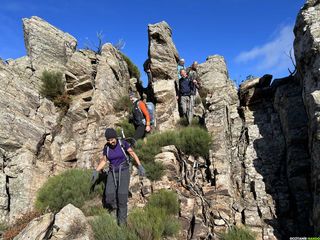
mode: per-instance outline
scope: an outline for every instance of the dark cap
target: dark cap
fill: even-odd
[[[117,138],[117,134],[115,130],[116,129],[111,128],[107,128],[105,132],[105,137],[107,140],[113,138]]]

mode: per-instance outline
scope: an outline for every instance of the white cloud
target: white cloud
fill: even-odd
[[[292,50],[294,35],[292,31],[293,27],[292,25],[286,25],[276,32],[275,37],[271,41],[264,44],[265,45],[255,47],[248,51],[241,52],[236,58],[235,61],[238,63],[253,64],[252,68],[256,71],[263,71],[277,73],[285,71],[292,66],[291,60],[288,53]]]

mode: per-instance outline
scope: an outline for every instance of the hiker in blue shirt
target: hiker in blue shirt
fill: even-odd
[[[107,208],[111,211],[116,210],[117,215],[117,219],[118,225],[126,224],[127,216],[127,207],[129,187],[130,178],[129,163],[129,157],[127,153],[134,159],[138,167],[138,172],[139,176],[145,176],[145,171],[138,157],[133,150],[127,141],[118,139],[116,131],[112,128],[106,128],[105,135],[107,142],[103,150],[103,156],[99,164],[95,170],[92,177],[92,182],[96,182],[99,176],[99,170],[100,172],[109,161],[109,168],[106,185],[105,192],[105,201]]]
[[[196,86],[197,82],[196,80],[192,80],[188,77],[185,69],[181,69],[180,71],[181,77],[179,80],[178,88],[177,99],[180,99],[180,106],[182,111],[182,115],[187,117],[188,123],[189,124],[191,124],[193,117],[193,112],[194,104],[193,97],[192,97],[195,90],[194,90]]]

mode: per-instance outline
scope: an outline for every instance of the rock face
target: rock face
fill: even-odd
[[[175,124],[179,118],[178,107],[176,97],[174,81],[177,79],[177,62],[179,58],[176,48],[172,40],[172,34],[171,29],[166,22],[162,22],[148,25],[149,45],[149,58],[151,61],[151,70],[154,82],[152,86],[155,98],[156,98],[156,115],[158,128],[160,131],[174,128]]]
[[[140,180],[135,169],[131,179],[129,207],[145,205],[147,197],[153,192],[163,188],[172,189],[178,193],[180,201],[180,219],[183,227],[178,239],[215,239],[231,225],[245,224],[256,233],[257,239],[285,239],[291,236],[315,236],[320,234],[320,197],[319,193],[320,155],[319,70],[320,2],[309,0],[301,10],[295,26],[295,53],[297,65],[297,73],[282,79],[272,80],[272,76],[267,74],[261,77],[243,82],[238,91],[228,76],[227,66],[223,57],[218,55],[209,56],[205,62],[199,65],[199,77],[203,84],[201,95],[205,108],[204,125],[213,138],[208,160],[186,155],[173,146],[164,147],[154,160],[165,165],[165,176],[159,181]],[[117,99],[128,92],[130,76],[127,65],[122,56],[111,44],[104,44],[101,55],[89,50],[75,50],[76,39],[35,17],[24,21],[28,56],[6,63],[0,62],[0,107],[0,120],[5,127],[0,128],[1,171],[0,178],[0,220],[10,223],[32,208],[36,191],[48,177],[71,167],[91,168],[105,143],[103,134],[105,127],[114,125],[119,119],[112,110]],[[179,118],[177,108],[174,83],[177,77],[176,71],[178,54],[171,38],[171,29],[165,22],[149,25],[149,55],[154,82],[151,86],[156,98],[156,116],[159,130],[173,129]],[[54,224],[52,215],[46,215],[30,224],[16,239],[31,231],[35,239],[50,235],[54,239],[65,239],[75,219],[82,219],[81,211],[69,205],[56,216]],[[68,112],[62,112],[50,101],[38,95],[39,79],[44,68],[63,70],[67,93],[73,97]],[[90,239],[90,233],[86,231],[82,239]],[[50,48],[50,40],[57,52]]]
[[[59,212],[55,215],[51,213],[46,214],[31,221],[27,226],[19,235],[14,238],[14,240],[34,239],[41,240],[45,239],[60,240],[66,239],[89,240],[94,240],[91,228],[85,216],[80,209],[76,208],[72,204],[68,204]]]
[[[320,166],[319,162],[320,156],[320,89],[319,81],[320,57],[320,38],[319,40],[320,32],[319,20],[320,5],[319,1],[313,1],[309,0],[301,10],[297,18],[294,31],[295,35],[294,47],[298,73],[301,77],[300,82],[303,90],[302,93],[303,99],[308,117],[308,140],[309,152],[311,155],[311,187],[313,195],[312,220],[316,235],[320,234],[320,186],[320,181],[319,177],[320,171]]]
[[[76,39],[70,35],[59,30],[38,17],[33,17],[29,19],[23,19],[24,26],[25,40],[28,56],[15,60],[0,63],[0,76],[1,88],[0,105],[0,120],[3,126],[0,130],[1,173],[0,178],[0,221],[12,223],[18,218],[33,208],[36,192],[48,177],[71,167],[92,167],[104,144],[104,129],[108,126],[113,126],[119,119],[114,115],[113,106],[119,97],[127,93],[129,82],[129,71],[126,63],[118,51],[110,44],[104,44],[101,55],[89,50],[76,50]],[[63,72],[67,93],[73,98],[70,107],[66,113],[54,106],[53,102],[39,95],[40,77],[44,69]]]
[[[72,55],[76,48],[77,42],[75,38],[68,34],[63,32],[49,24],[45,21],[38,17],[32,17],[29,19],[25,18],[23,21],[25,43],[28,55],[30,57],[32,68],[44,68],[48,67],[55,68],[63,68],[67,62],[68,58]]]

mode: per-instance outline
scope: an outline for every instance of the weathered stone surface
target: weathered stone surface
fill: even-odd
[[[24,230],[17,235],[14,239],[15,240],[23,240],[30,239],[38,240],[47,239],[48,237],[47,233],[51,226],[54,220],[54,214],[50,213],[48,213],[31,221]]]
[[[320,214],[319,210],[320,198],[319,190],[320,182],[319,176],[320,172],[320,166],[319,162],[320,156],[320,140],[319,136],[320,128],[320,97],[319,93],[320,87],[319,83],[320,81],[319,75],[320,63],[320,29],[319,20],[320,5],[319,1],[308,0],[305,5],[301,10],[297,18],[294,30],[295,36],[294,47],[298,73],[301,76],[300,83],[302,87],[302,92],[303,100],[309,120],[308,125],[308,141],[309,151],[311,154],[311,187],[313,195],[313,204],[312,217],[315,234],[313,235],[320,235]]]
[[[225,61],[223,57],[218,55],[215,55],[207,57],[206,62],[199,64],[198,68],[199,78],[201,79],[202,87],[208,91],[211,92],[211,90],[226,86],[228,83],[228,74],[227,67]]]
[[[161,131],[172,129],[174,128],[179,119],[178,105],[177,103],[174,85],[174,81],[160,80],[153,84],[155,97],[157,100],[156,110],[157,128]]]
[[[55,219],[53,226],[53,230],[52,235],[50,239],[56,240],[61,239],[66,239],[89,240],[93,240],[92,231],[88,222],[85,216],[80,209],[76,208],[71,204],[66,205],[60,212],[56,214]]]
[[[179,115],[174,82],[177,78],[177,61],[179,57],[175,46],[172,40],[172,33],[170,28],[167,23],[163,21],[163,22],[148,25],[149,45],[149,58],[151,61],[151,70],[154,83],[152,86],[157,104],[156,105],[157,128],[161,131],[168,129],[173,129],[179,118]]]
[[[129,209],[144,206],[151,193],[163,189],[173,189],[178,193],[180,202],[180,219],[183,226],[179,239],[205,238],[212,234],[225,231],[230,224],[240,225],[244,223],[257,234],[257,239],[277,239],[300,235],[315,235],[320,227],[318,176],[320,172],[319,157],[320,88],[318,83],[320,63],[319,56],[320,27],[319,22],[319,1],[310,1],[306,3],[297,20],[295,31],[296,37],[295,46],[298,74],[271,82],[271,75],[247,81],[240,86],[239,99],[235,87],[229,79],[226,64],[223,57],[216,55],[208,57],[207,61],[199,66],[199,75],[203,85],[201,96],[205,102],[205,124],[213,140],[208,159],[198,158],[182,154],[173,146],[166,146],[154,159],[165,166],[165,175],[161,180],[153,182],[145,178],[141,179],[134,167],[130,188]],[[106,126],[112,126],[119,121],[119,115],[114,115],[113,106],[118,98],[128,93],[130,75],[127,66],[120,53],[108,43],[103,46],[101,55],[86,50],[63,52],[64,33],[58,31],[61,37],[55,40],[59,46],[57,55],[49,51],[42,63],[37,62],[36,56],[47,49],[41,47],[47,39],[29,43],[28,57],[0,63],[0,78],[1,82],[0,107],[7,110],[0,113],[0,121],[10,128],[0,128],[0,139],[2,170],[0,177],[0,220],[11,222],[31,208],[37,190],[48,176],[72,167],[92,168],[105,142],[103,133]],[[178,116],[174,85],[178,55],[171,38],[171,29],[163,22],[149,26],[151,70],[155,81],[152,85],[157,103],[156,116],[160,131],[175,128]],[[42,67],[57,63],[58,68],[64,69],[68,93],[73,95],[69,110],[59,116],[58,111],[49,100],[41,99],[37,91]],[[26,20],[26,27],[33,21],[43,23],[38,19]],[[74,38],[66,36],[67,41],[72,42]],[[61,229],[71,222],[63,223]],[[304,209],[313,209],[311,214]],[[315,229],[309,224],[310,218]]]
[[[29,58],[25,57],[11,62],[9,65],[3,64],[0,65],[0,81],[1,85],[0,92],[0,119],[3,127],[0,130],[0,144],[2,172],[2,179],[5,180],[2,185],[6,190],[1,197],[7,197],[7,201],[3,198],[1,202],[1,221],[13,222],[17,218],[32,209],[36,191],[46,178],[51,167],[51,163],[43,164],[38,158],[42,149],[46,138],[56,124],[58,114],[52,102],[45,99],[41,99],[38,92],[38,80],[32,72]]]
[[[24,35],[27,52],[32,64],[33,69],[49,68],[60,69],[64,69],[66,63],[68,59],[76,49],[77,44],[77,40],[69,34],[65,33],[51,25],[42,19],[34,16],[29,19],[25,18],[23,19]]]
[[[163,80],[175,80],[177,77],[177,63],[179,56],[175,46],[172,40],[172,31],[168,24],[164,21],[154,24],[148,24],[149,48],[149,57],[151,60],[151,69],[154,81]]]

